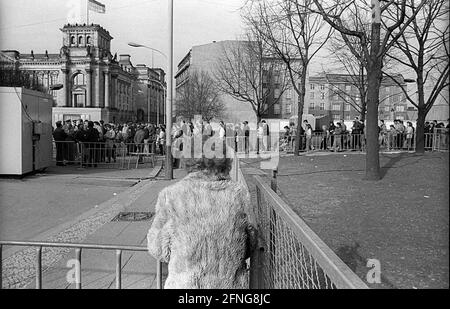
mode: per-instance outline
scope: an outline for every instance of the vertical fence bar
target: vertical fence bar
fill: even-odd
[[[159,290],[163,289],[162,286],[162,263],[159,259],[157,262],[157,272],[156,276],[157,284],[157,289]]]
[[[116,253],[116,289],[122,289],[122,250],[117,250]]]
[[[76,270],[76,289],[80,289],[82,288],[81,277],[81,257],[82,249],[80,248],[75,249],[76,259],[78,263]]]
[[[36,271],[36,289],[42,289],[42,248],[41,246],[37,248],[36,257],[36,263],[35,267]]]
[[[4,246],[0,245],[0,291],[2,288],[2,253],[3,247]]]

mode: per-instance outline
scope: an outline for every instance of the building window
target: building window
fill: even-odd
[[[320,110],[325,110],[325,103],[320,103]]]
[[[292,99],[292,89],[288,89],[286,94],[286,98],[288,99]]]
[[[82,45],[80,46],[84,45],[84,39],[81,35],[78,39],[78,45]]]
[[[340,116],[342,115],[337,114],[333,114],[333,120],[337,121],[335,120],[339,121],[340,120]]]
[[[90,36],[87,36],[86,42],[88,45],[92,44],[92,40]]]
[[[396,118],[399,120],[403,120],[401,121],[405,120],[404,117],[405,116],[398,116]]]
[[[70,40],[70,44],[73,45],[77,44],[76,43],[76,39],[75,36],[72,36]]]
[[[320,90],[325,90],[325,85],[323,84],[320,85]]]
[[[346,103],[345,106],[345,111],[350,111],[351,109],[351,105],[348,103]]]
[[[321,99],[324,100],[325,98],[325,93],[322,92],[321,95]]]
[[[75,103],[74,101],[76,107],[84,107],[85,105],[85,95],[83,94],[76,94],[74,95],[75,101]]]
[[[276,115],[280,115],[281,113],[281,108],[280,104],[274,104],[274,114]]]
[[[351,120],[351,115],[347,114],[346,116],[345,114],[345,120]]]
[[[390,112],[390,107],[386,105],[384,108],[385,113],[386,112]]]
[[[310,96],[311,99],[314,99],[314,93],[311,93]]]
[[[274,92],[274,98],[276,99],[280,98],[281,92],[280,94],[280,89],[275,89]]]
[[[292,104],[288,104],[286,107],[288,115],[289,114],[293,113],[292,112]]]
[[[315,84],[310,84],[310,88],[311,90],[315,90]]]
[[[351,92],[351,85],[346,85],[345,88],[347,93]]]
[[[83,86],[85,85],[85,81],[84,74],[78,73],[80,74],[75,75],[74,80],[74,85],[77,86]]]
[[[390,93],[390,88],[388,85],[386,88],[385,86],[385,91],[386,93]]]
[[[341,105],[339,104],[333,104],[332,106],[332,110],[336,111],[340,111],[341,109]]]
[[[399,112],[404,112],[405,111],[404,106],[400,105],[396,106],[396,111]]]
[[[314,102],[310,102],[309,108],[312,110],[316,109],[315,108],[315,103]]]
[[[394,103],[399,102],[400,96],[398,95],[394,95],[392,100]]]

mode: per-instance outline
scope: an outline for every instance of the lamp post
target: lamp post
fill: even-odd
[[[168,63],[169,76],[167,85],[168,89],[167,93],[166,110],[166,162],[165,166],[166,172],[166,180],[173,180],[172,146],[172,117],[173,95],[173,81],[174,77],[173,68],[173,12],[174,14],[173,5],[173,0],[169,0],[168,8],[169,22],[169,47],[169,58],[165,54],[158,50],[144,45],[143,44],[133,43],[132,42],[128,44],[130,47],[141,48],[145,48],[150,50],[155,51],[162,55],[167,59]]]

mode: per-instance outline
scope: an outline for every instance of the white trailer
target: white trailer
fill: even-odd
[[[52,138],[52,114],[53,100],[52,96],[23,88],[11,87],[0,87],[0,175],[13,175],[20,176],[37,171],[42,170],[52,165],[52,155],[53,151]]]

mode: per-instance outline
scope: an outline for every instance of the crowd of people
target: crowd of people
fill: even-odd
[[[357,116],[349,129],[343,119],[336,123],[330,122],[328,126],[323,125],[321,130],[314,130],[306,119],[300,129],[300,151],[325,150],[333,151],[354,150],[363,150],[366,143],[366,125]],[[388,128],[384,120],[380,120],[379,131],[379,140],[380,148],[391,150],[413,150],[415,147],[415,138],[416,130],[410,120],[405,123],[403,120],[396,119]],[[425,149],[432,149],[439,142],[448,146],[448,142],[449,124],[439,123],[436,120],[431,122],[426,122],[424,131],[425,137]],[[289,125],[284,127],[284,131],[281,138],[281,150],[292,152],[295,146],[296,137],[298,130],[294,122]],[[444,138],[437,141],[435,134],[441,134]],[[312,140],[316,136],[315,143]]]
[[[167,134],[170,133],[174,141],[183,136],[189,137],[199,135],[210,137],[215,136],[223,139],[227,146],[238,152],[263,151],[270,151],[271,139],[270,127],[266,121],[262,120],[258,125],[256,131],[257,143],[250,145],[251,130],[248,121],[237,124],[225,124],[222,120],[215,130],[209,121],[197,120],[193,122],[180,118],[175,122],[171,131],[167,132],[165,125],[159,125],[140,123],[131,123],[117,124],[78,120],[68,120],[64,122],[57,122],[53,134],[56,145],[56,157],[57,165],[73,164],[80,161],[87,166],[96,166],[100,163],[111,163],[117,161],[118,156],[124,156],[132,152],[149,153],[160,155],[165,155]],[[366,128],[365,123],[356,117],[349,129],[343,119],[336,123],[332,122],[315,131],[308,120],[304,120],[300,128],[300,151],[324,150],[328,151],[363,150],[366,142]],[[413,150],[414,146],[415,129],[411,121],[405,123],[401,120],[396,120],[388,127],[382,119],[379,126],[379,139],[380,147],[389,150],[398,149]],[[296,137],[298,133],[296,123],[290,123],[281,134],[280,151],[292,152],[295,148]],[[425,123],[425,135],[429,136],[441,129],[446,132],[445,137],[448,146],[448,136],[449,126],[433,121]],[[432,138],[425,138],[425,148],[432,148],[436,141]]]
[[[324,124],[320,130],[314,130],[311,124],[307,120],[303,120],[303,124],[300,128],[300,140],[299,151],[306,151],[321,150],[340,151],[350,149],[360,150],[364,147],[365,141],[364,135],[365,133],[365,124],[356,117],[351,128],[348,128],[343,119],[335,124],[332,120],[328,126]],[[298,129],[295,123],[290,123],[290,125],[284,127],[281,144],[281,149],[285,151],[292,151],[295,147],[296,137],[298,133]],[[314,137],[317,137],[315,141],[313,141]]]
[[[53,132],[53,137],[56,144],[56,157],[57,165],[73,164],[80,159],[88,167],[92,166],[96,167],[100,163],[109,163],[116,162],[118,156],[135,152],[156,153],[164,156],[166,140],[166,129],[164,125],[157,126],[152,124],[135,123],[115,124],[105,124],[103,120],[98,122],[78,120],[68,120],[64,123],[58,121]]]

